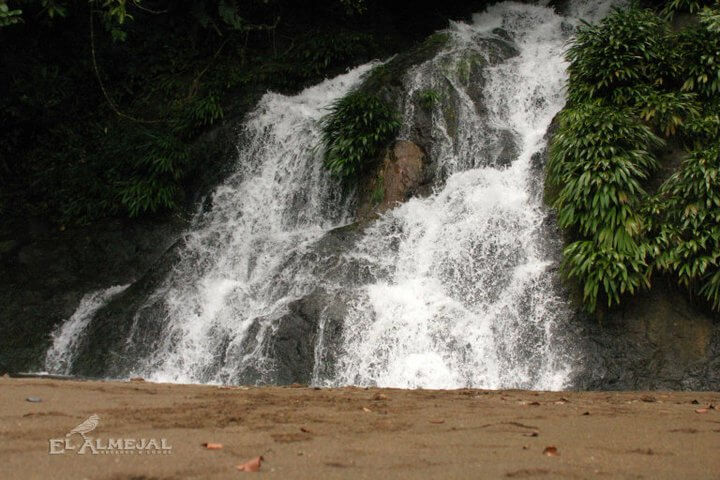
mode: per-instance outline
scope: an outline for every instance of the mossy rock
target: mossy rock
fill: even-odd
[[[367,93],[379,94],[386,102],[397,103],[398,98],[402,98],[402,93],[404,89],[404,77],[409,70],[435,57],[441,50],[447,46],[451,38],[449,33],[440,32],[430,36],[416,48],[404,53],[397,55],[384,64],[375,68],[361,85],[360,90]]]

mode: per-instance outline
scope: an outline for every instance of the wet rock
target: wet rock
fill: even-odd
[[[548,6],[554,9],[558,14],[565,15],[568,13],[570,5],[570,0],[550,0]]]
[[[385,194],[383,201],[379,207],[381,211],[390,208],[412,196],[413,192],[420,184],[423,178],[423,171],[425,160],[425,155],[419,147],[411,142],[401,140],[395,143],[394,148],[389,152],[384,163],[382,174]]]
[[[381,213],[403,202],[415,194],[423,182],[426,155],[416,144],[408,141],[401,140],[396,142],[392,147],[386,150],[382,164],[377,174],[363,190],[363,194],[358,211],[358,218],[363,219],[373,214]]]
[[[19,371],[42,370],[45,351],[49,345],[50,333],[57,324],[70,317],[85,294],[91,291],[129,282],[138,277],[152,265],[173,242],[184,224],[183,220],[169,219],[165,221],[128,222],[117,220],[104,220],[83,228],[69,228],[62,231],[47,225],[40,228],[12,222],[2,225],[12,230],[14,247],[0,258],[0,331],[0,371]]]
[[[679,289],[671,280],[655,279],[651,290],[631,298],[620,308],[604,313],[600,321],[580,313],[575,316],[584,338],[583,368],[578,372],[575,381],[576,386],[581,389],[638,390],[720,390],[720,324],[718,315],[707,312],[692,302],[687,293]]]
[[[323,289],[317,289],[308,295],[287,305],[286,312],[274,319],[262,318],[255,320],[242,347],[243,352],[258,350],[263,352],[261,359],[251,359],[251,363],[239,369],[239,377],[230,380],[239,383],[270,383],[284,385],[290,385],[294,383],[310,384],[316,371],[321,378],[327,378],[334,367],[337,350],[342,334],[343,320],[346,316],[349,297],[342,292],[330,292]],[[270,328],[273,334],[256,335],[263,328]]]
[[[495,29],[493,33],[498,36],[496,38],[481,36],[476,38],[476,41],[482,51],[483,51],[489,65],[494,66],[516,56],[520,53],[516,46],[511,42],[508,33],[501,29]]]
[[[125,290],[113,298],[103,307],[97,311],[87,327],[78,347],[78,353],[72,368],[73,374],[91,377],[108,376],[120,377],[127,376],[137,360],[144,357],[154,350],[159,341],[161,332],[166,323],[167,313],[164,302],[160,298],[147,296],[159,288],[178,261],[182,245],[182,240],[178,240],[152,264],[152,268]],[[136,332],[132,342],[127,341],[132,331]]]
[[[365,229],[368,225],[368,221],[359,221],[352,224],[329,231],[304,254],[301,263],[307,265],[311,265],[313,275],[317,278],[321,278],[329,284],[340,285],[359,285],[370,282],[374,279],[373,265],[365,258],[346,255],[363,236]]]
[[[520,153],[519,147],[516,141],[515,136],[512,131],[506,130],[499,131],[498,139],[499,153],[493,157],[495,157],[494,165],[498,167],[509,167],[513,161],[517,159]]]
[[[152,269],[162,270],[162,257],[176,242],[192,214],[198,201],[229,172],[236,154],[237,118],[229,118],[200,137],[190,146],[191,162],[204,167],[189,180],[188,191],[194,193],[186,199],[185,210],[182,214],[138,220],[104,219],[87,226],[62,228],[36,219],[1,219],[0,224],[0,332],[0,371],[18,371],[41,370],[52,330],[73,314],[84,295],[92,291],[126,283],[141,278]],[[113,319],[122,331],[125,322],[132,322],[132,315],[114,315]],[[98,338],[114,337],[115,328],[108,324]],[[104,353],[99,349],[99,356],[88,363],[104,363]],[[132,295],[138,289],[133,285],[121,298]],[[99,367],[86,370],[100,372]]]

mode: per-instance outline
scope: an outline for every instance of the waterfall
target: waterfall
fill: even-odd
[[[267,361],[260,348],[246,349],[249,334],[264,337],[271,330],[273,316],[285,309],[288,302],[309,292],[314,279],[302,276],[302,266],[296,261],[301,252],[332,228],[350,222],[349,209],[339,187],[323,166],[322,153],[317,147],[320,141],[319,120],[325,115],[330,104],[350,91],[375,64],[368,64],[355,69],[349,73],[310,88],[293,97],[270,93],[266,94],[246,121],[241,134],[237,172],[213,193],[211,211],[199,214],[191,231],[186,235],[182,258],[156,297],[165,307],[167,322],[155,353],[138,365],[138,373],[159,380],[178,382],[233,382],[242,369],[265,370]],[[264,319],[256,332],[252,328],[258,318]],[[136,329],[131,335],[143,336],[143,332]]]
[[[411,136],[416,116],[413,95],[427,88],[445,92],[455,100],[452,120],[443,111],[442,101],[432,107],[432,192],[391,209],[359,232],[341,253],[334,252],[333,269],[325,267],[322,243],[353,222],[353,194],[348,195],[323,168],[319,122],[331,103],[356,87],[377,64],[367,64],[290,97],[268,92],[245,121],[239,135],[237,169],[213,194],[184,236],[176,264],[135,313],[124,346],[130,351],[146,339],[143,320],[150,310],[158,313],[160,329],[149,350],[136,357],[130,373],[160,381],[201,383],[278,382],[278,367],[270,345],[288,314],[297,314],[296,301],[313,297],[312,322],[304,355],[311,364],[311,381],[318,385],[372,385],[411,388],[519,388],[560,390],[567,387],[577,356],[563,323],[569,318],[566,303],[555,287],[556,259],[548,245],[547,213],[541,199],[542,173],[535,160],[546,148],[545,135],[555,114],[563,107],[566,63],[562,54],[580,18],[595,20],[606,14],[613,2],[575,1],[563,17],[549,7],[513,2],[497,3],[468,23],[453,23],[446,32],[451,40],[434,58],[412,68],[403,80],[407,93],[400,103],[405,116],[400,138]],[[93,300],[92,307],[84,304],[57,334],[46,364],[63,371],[71,371],[73,345],[87,323],[99,304]],[[482,89],[468,80],[465,60],[478,57],[484,66]],[[491,58],[490,44],[505,44],[508,58]],[[363,273],[344,274],[354,268]]]
[[[89,293],[83,296],[78,307],[72,316],[66,321],[58,326],[51,335],[52,344],[46,353],[44,365],[47,372],[55,374],[70,374],[74,360],[77,354],[79,343],[82,339],[84,331],[92,319],[94,314],[110,300],[127,289],[130,285],[119,285]]]
[[[448,172],[447,181],[428,198],[414,198],[389,213],[371,228],[361,246],[365,255],[386,264],[392,275],[365,286],[347,321],[338,377],[331,383],[407,387],[456,388],[461,387],[562,389],[566,385],[571,363],[568,346],[555,334],[565,306],[552,289],[551,261],[542,250],[542,225],[546,215],[541,199],[532,195],[531,155],[544,149],[544,136],[555,114],[562,108],[565,65],[562,53],[569,29],[566,20],[545,7],[508,2],[491,7],[471,25],[453,24],[453,48],[417,69],[411,89],[433,88],[448,78],[441,65],[456,62],[469,52],[486,53],[479,39],[493,38],[500,32],[511,37],[520,54],[490,69],[485,87],[487,113],[478,114],[457,73],[449,79],[466,103],[459,108],[460,126],[455,142],[448,134],[436,136],[442,142],[438,168]],[[498,166],[478,138],[488,131],[510,131],[517,144],[517,156],[509,166]],[[448,132],[442,115],[436,114],[434,128]]]

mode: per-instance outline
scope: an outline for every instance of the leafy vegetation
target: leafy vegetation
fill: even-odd
[[[619,303],[621,294],[634,293],[641,285],[647,285],[646,253],[642,240],[645,225],[640,213],[641,201],[645,194],[642,183],[656,167],[656,162],[649,150],[662,146],[662,141],[628,111],[593,103],[589,103],[563,111],[560,120],[560,130],[553,143],[547,177],[559,190],[553,205],[558,211],[558,224],[583,238],[570,244],[565,251],[569,275],[583,282],[583,296],[589,310],[595,311],[599,290],[607,299],[608,305]]]
[[[663,84],[666,80],[667,70],[672,70],[672,65],[667,57],[667,39],[669,28],[667,23],[650,10],[632,8],[627,10],[617,11],[595,26],[587,24],[580,28],[574,41],[567,53],[567,58],[570,62],[569,98],[571,102],[579,102],[588,99],[605,97],[615,89],[640,84]]]
[[[0,27],[11,25],[17,23],[21,21],[21,16],[22,12],[20,9],[16,9],[10,10],[9,6],[4,2],[0,2]]]
[[[433,89],[425,89],[417,93],[418,97],[419,103],[422,108],[426,110],[430,110],[435,105],[441,101],[442,95],[437,90]]]
[[[720,181],[719,171],[720,87],[720,36],[715,29],[719,8],[711,9],[701,2],[670,1],[660,13],[635,7],[616,11],[597,25],[583,25],[566,55],[569,61],[568,104],[559,117],[559,129],[552,142],[548,167],[548,199],[558,211],[558,223],[573,239],[564,251],[566,273],[582,285],[585,308],[594,312],[601,302],[611,308],[642,287],[650,287],[654,272],[677,276],[679,283],[706,300],[715,309],[720,310]],[[656,170],[665,144],[664,136],[672,146],[688,148],[687,156],[678,171],[665,180],[655,193],[651,185],[658,182]],[[700,20],[675,33],[664,18],[677,11],[701,12]]]
[[[668,0],[661,11],[662,16],[669,19],[673,18],[675,14],[679,12],[698,13],[704,6],[713,4],[713,0]]]
[[[332,173],[342,178],[349,178],[363,172],[368,165],[375,161],[380,152],[395,136],[400,126],[398,115],[391,106],[376,96],[359,91],[355,91],[336,101],[330,108],[330,112],[322,119],[322,140],[325,150],[325,164]]]
[[[677,37],[681,71],[680,75],[683,82],[681,87],[683,91],[697,92],[703,99],[710,99],[720,92],[720,30],[713,30],[715,23],[712,16],[708,15],[703,17],[702,21],[699,25],[685,30]]]
[[[677,275],[680,283],[704,297],[715,309],[720,310],[720,142],[705,149],[693,151],[683,163],[679,170],[663,185],[658,195],[658,204],[656,213],[659,219],[657,233],[652,238],[657,267],[662,270]]]

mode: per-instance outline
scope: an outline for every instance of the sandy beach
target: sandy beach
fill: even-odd
[[[590,393],[462,390],[447,391],[346,388],[316,389],[302,386],[254,388],[156,384],[142,381],[120,382],[73,381],[3,377],[0,381],[0,479],[219,479],[258,475],[269,478],[653,478],[720,479],[720,410],[708,407],[720,404],[719,393],[595,392]],[[96,449],[80,453],[82,433],[68,433],[96,414],[97,423],[85,435]],[[259,474],[241,472],[235,467],[261,455],[263,459]],[[130,446],[121,443],[108,450],[111,439],[131,439]],[[207,449],[203,443],[222,444],[220,449]]]

